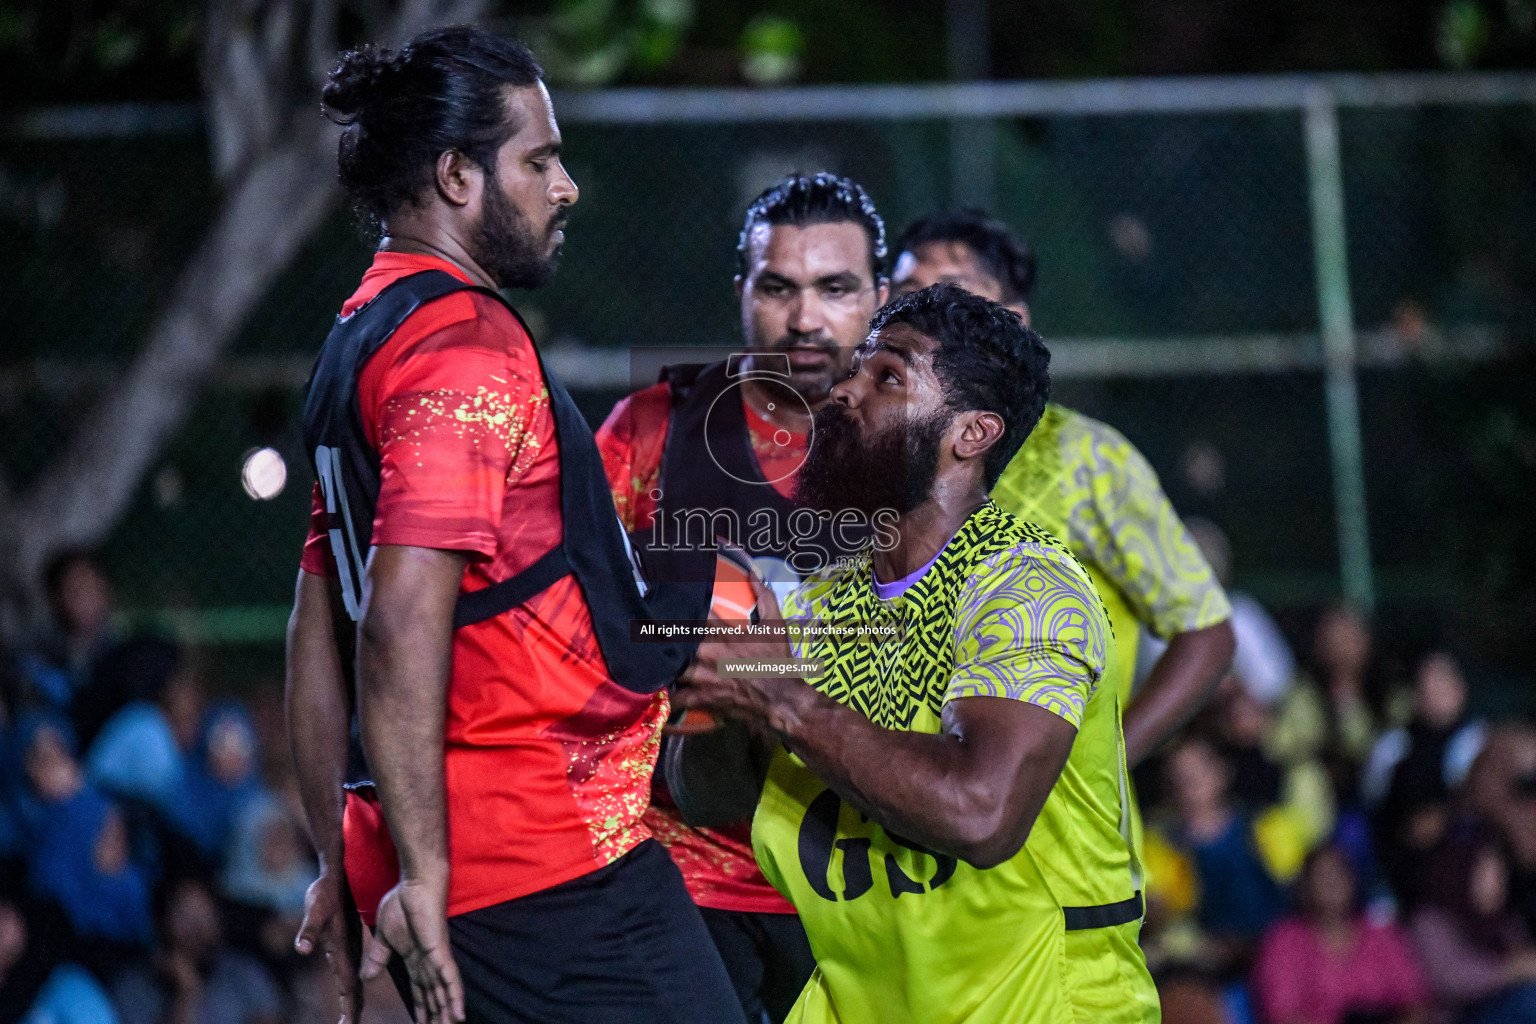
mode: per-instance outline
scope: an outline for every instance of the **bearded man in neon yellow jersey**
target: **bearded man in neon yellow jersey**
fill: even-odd
[[[748,637],[704,644],[676,690],[675,703],[728,714],[781,737],[755,817],[753,847],[767,878],[795,904],[819,964],[787,1020],[799,1024],[1058,1024],[1086,1020],[1142,1024],[1158,1019],[1158,998],[1137,942],[1143,899],[1132,845],[1118,693],[1101,683],[1111,638],[1107,615],[1087,573],[1057,539],[993,505],[987,494],[1042,413],[1049,387],[1045,346],[1014,312],[949,285],[940,285],[901,298],[877,314],[848,379],[838,384],[815,421],[798,499],[830,515],[896,513],[895,526],[853,557],[811,576],[785,603],[787,621],[840,628],[769,642]],[[730,661],[790,657],[820,661],[811,677],[733,675]],[[779,619],[770,590],[758,587],[759,610],[768,624]]]

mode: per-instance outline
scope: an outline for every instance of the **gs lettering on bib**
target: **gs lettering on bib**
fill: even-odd
[[[881,864],[888,893],[894,899],[906,894],[923,894],[939,887],[952,878],[959,863],[956,858],[934,852],[880,828],[829,790],[825,790],[810,803],[802,820],[797,840],[799,867],[811,892],[828,901],[859,899],[876,888],[874,864]]]

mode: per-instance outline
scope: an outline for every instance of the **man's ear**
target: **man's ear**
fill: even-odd
[[[954,450],[957,460],[967,460],[983,457],[990,448],[1001,442],[1005,429],[1005,424],[1001,416],[994,412],[981,410],[971,410],[959,414],[956,419],[956,425],[959,429],[954,445]]]
[[[744,290],[744,280],[742,276],[738,274],[733,278],[735,293],[738,300],[742,297]]]
[[[477,197],[484,184],[484,170],[459,150],[446,150],[439,155],[435,168],[435,182],[438,193],[451,205],[461,207],[468,205]]]
[[[877,301],[877,308],[882,307],[888,302],[890,294],[890,279],[887,277],[880,277],[877,281],[876,285]]]

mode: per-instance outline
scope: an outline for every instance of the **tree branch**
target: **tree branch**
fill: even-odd
[[[333,206],[335,196],[327,159],[334,146],[334,130],[322,122],[256,161],[228,193],[213,227],[179,279],[148,340],[121,384],[95,406],[74,434],[64,454],[29,491],[14,514],[18,558],[24,579],[31,579],[50,551],[67,546],[99,543],[113,527],[131,499],[137,484],[184,418],[215,363],[273,281]]]
[[[88,413],[61,456],[21,499],[7,503],[6,528],[0,530],[0,566],[13,580],[33,583],[45,558],[62,547],[101,543],[116,525],[146,472],[183,421],[221,355],[270,286],[335,204],[334,165],[336,129],[319,115],[317,92],[338,51],[336,0],[210,0],[207,10],[202,73],[213,170],[225,189],[216,219],[178,282],[123,382]],[[485,0],[402,0],[385,25],[369,24],[370,35],[395,46],[433,25],[477,20],[486,8]]]

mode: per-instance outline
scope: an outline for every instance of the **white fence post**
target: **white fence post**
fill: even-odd
[[[1320,327],[1324,354],[1325,395],[1342,587],[1345,598],[1367,612],[1375,604],[1370,554],[1356,370],[1356,341],[1350,286],[1343,187],[1336,98],[1324,85],[1309,90],[1303,112]]]
[[[957,117],[948,124],[949,178],[948,202],[951,207],[974,206],[990,210],[996,201],[996,133],[992,118]],[[978,82],[990,77],[990,22],[987,0],[947,0],[946,7],[948,63],[951,79],[962,82]]]

